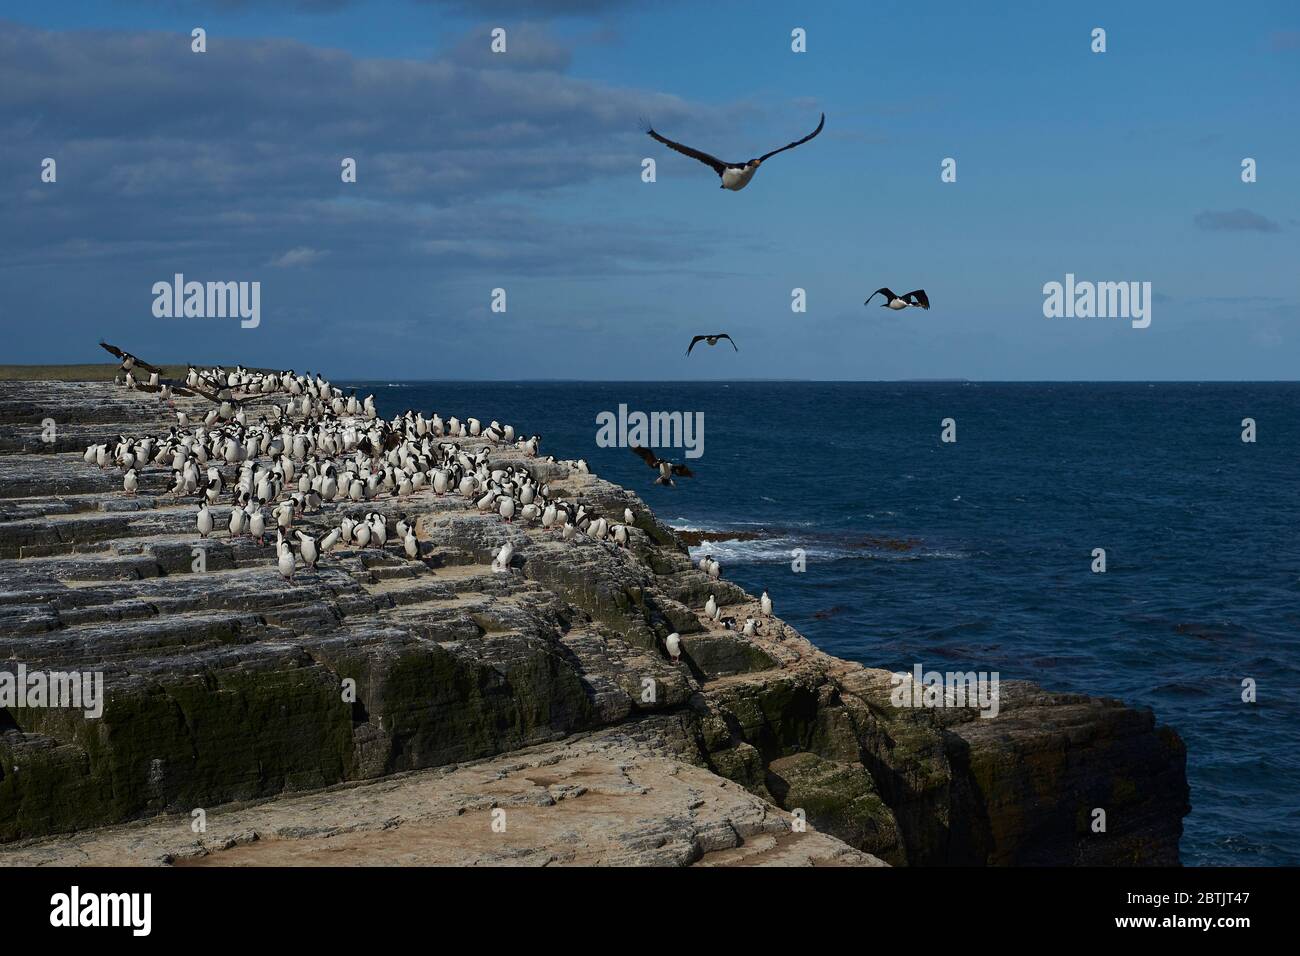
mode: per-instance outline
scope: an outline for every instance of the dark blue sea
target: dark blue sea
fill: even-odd
[[[890,669],[992,670],[1054,689],[1109,696],[1151,709],[1186,739],[1193,811],[1186,821],[1181,856],[1188,865],[1300,865],[1300,480],[1300,384],[650,383],[381,383],[369,383],[385,416],[407,409],[500,420],[542,436],[542,454],[588,459],[597,474],[636,490],[662,519],[679,528],[759,533],[758,539],[708,544],[726,576],[753,592],[769,590],[778,613],[828,653]],[[596,447],[597,414],[623,403],[631,410],[704,412],[703,456],[689,462],[697,476],[665,489],[629,450]],[[955,419],[957,442],[941,443],[941,419]],[[1258,442],[1242,443],[1242,419],[1257,421]],[[1093,548],[1106,549],[1107,573],[1092,573]],[[1258,703],[1241,702],[1244,678],[1257,684]],[[796,547],[806,552],[806,572],[791,570]]]

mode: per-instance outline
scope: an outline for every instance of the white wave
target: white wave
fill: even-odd
[[[802,548],[808,561],[826,561],[848,556],[849,550],[811,544],[792,538],[778,538],[747,540],[725,539],[726,532],[721,532],[718,540],[705,541],[689,549],[693,561],[707,553],[723,564],[724,569],[729,564],[747,564],[777,562],[789,562],[794,560],[793,550]]]
[[[680,532],[690,532],[706,534],[709,533],[716,533],[721,534],[726,532],[715,526],[706,526],[693,523],[684,518],[677,518],[675,519],[670,519],[667,523],[672,530]]]
[[[729,564],[788,563],[793,560],[795,549],[802,549],[807,563],[822,562],[846,559],[892,561],[939,560],[960,560],[969,557],[965,552],[946,550],[897,551],[858,546],[786,536],[747,540],[728,539],[726,531],[720,531],[715,539],[707,539],[688,549],[693,562],[707,554],[722,563],[724,569]]]

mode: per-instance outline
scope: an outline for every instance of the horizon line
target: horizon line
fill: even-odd
[[[727,384],[875,384],[886,385],[909,384],[1037,385],[1088,384],[1185,384],[1189,385],[1256,384],[1263,385],[1300,384],[1300,379],[1211,378],[1201,379],[1171,378],[1129,378],[1107,379],[1053,378],[976,379],[960,377],[916,377],[867,379],[835,379],[768,377],[683,379],[677,378],[586,379],[582,378],[477,378],[471,377],[439,378],[367,377],[351,376],[329,380],[344,383],[401,385],[458,383],[473,384],[665,384],[688,385]],[[0,363],[0,381],[39,381],[39,379],[14,379],[4,377],[3,370],[69,369],[78,367],[114,369],[118,366],[114,362],[95,363]],[[307,370],[247,366],[242,363],[202,363],[193,366],[199,368],[221,367],[280,372],[287,370],[306,375]],[[190,367],[188,362],[160,362],[159,367]]]

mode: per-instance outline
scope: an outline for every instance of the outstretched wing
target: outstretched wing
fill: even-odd
[[[649,128],[646,133],[657,141],[673,150],[710,166],[720,177],[723,173],[728,164],[711,155],[668,139],[657,133],[653,128]]]
[[[228,402],[233,406],[238,406],[255,400],[255,396],[234,397],[233,395],[223,396],[224,389],[214,391],[209,389],[205,389],[196,385],[191,387],[193,393],[203,397],[217,404]]]
[[[630,445],[631,450],[644,461],[647,466],[654,468],[658,466],[658,458],[651,450],[634,445]]]
[[[897,297],[891,290],[886,287],[882,287],[871,294],[868,299],[864,301],[864,305],[868,304],[873,297],[878,294],[885,296],[886,300],[886,304]]]
[[[821,118],[817,127],[812,133],[798,140],[763,155],[758,160],[762,162],[779,153],[793,148],[807,142],[815,137],[823,130],[825,118],[824,113],[822,113]]]
[[[694,347],[698,342],[707,338],[705,335],[695,335],[691,341],[686,354],[689,356]]]
[[[726,339],[729,343],[733,345],[733,349],[738,352],[738,348],[730,336],[726,333],[722,333],[717,336],[717,338],[722,339]]]
[[[135,366],[149,372],[156,372],[161,373],[162,369],[147,362],[136,356],[130,356],[134,361]],[[129,354],[105,342],[101,341],[100,345],[111,354],[125,361]]]
[[[685,477],[694,477],[693,473],[685,464],[674,464],[671,469],[674,476]]]
[[[188,388],[183,382],[172,379],[160,379],[157,385],[151,385],[147,383],[138,383],[138,388],[143,391],[150,392],[160,392],[164,386],[170,386],[172,389],[172,394],[176,396],[193,396],[195,393]]]
[[[909,293],[904,297],[911,303],[916,304],[923,308],[928,310],[930,306],[928,298],[924,290],[915,290]]]
[[[209,389],[218,391],[226,387],[225,385],[216,378],[202,371],[197,371],[198,381]]]

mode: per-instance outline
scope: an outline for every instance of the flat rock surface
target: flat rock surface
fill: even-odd
[[[589,737],[533,748],[457,768],[416,772],[382,780],[282,798],[249,807],[218,808],[205,817],[201,834],[194,816],[155,818],[141,824],[99,829],[60,840],[0,851],[0,861],[6,865],[351,866],[378,865],[823,865],[884,866],[882,862],[814,829],[792,833],[787,816],[765,801],[704,769],[653,753],[619,733],[603,732]]]

